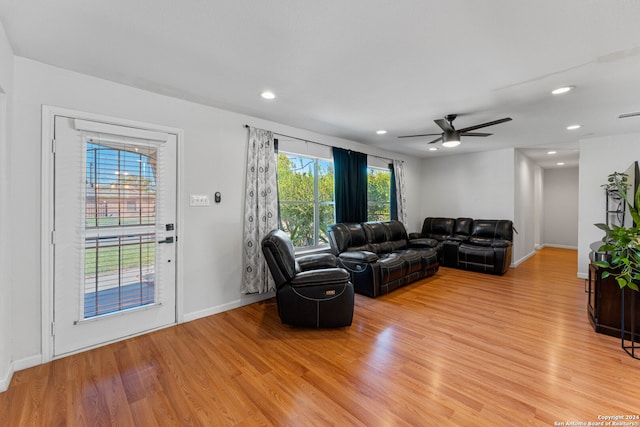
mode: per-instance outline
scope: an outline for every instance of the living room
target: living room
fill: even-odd
[[[513,248],[514,268],[534,256],[537,249],[550,243],[545,233],[553,226],[576,229],[577,240],[553,242],[552,246],[576,249],[575,278],[586,279],[588,272],[589,243],[601,239],[601,232],[592,225],[603,220],[603,199],[601,186],[609,173],[626,169],[633,160],[640,160],[640,123],[624,122],[627,131],[621,134],[586,136],[573,141],[579,148],[579,163],[562,176],[541,167],[515,147],[433,157],[422,157],[372,144],[367,144],[290,124],[284,116],[268,120],[254,115],[183,99],[160,82],[143,81],[136,87],[100,78],[99,70],[90,75],[21,56],[15,52],[0,14],[0,143],[1,172],[0,200],[0,316],[0,390],[7,389],[14,373],[50,361],[53,356],[45,344],[52,310],[43,286],[46,265],[41,253],[48,231],[43,229],[43,186],[49,178],[43,171],[43,105],[174,127],[183,130],[183,144],[179,149],[179,245],[177,323],[186,323],[264,300],[268,295],[243,295],[239,292],[242,273],[241,252],[244,169],[247,138],[246,124],[301,139],[362,152],[379,157],[404,161],[407,196],[408,231],[418,231],[425,216],[437,216],[512,219],[517,230]],[[550,224],[544,213],[545,185],[577,199],[574,209]],[[189,194],[210,194],[221,193],[222,203],[200,208],[187,205]],[[435,117],[424,116],[425,132]],[[213,85],[225,85],[223,77],[211,79]],[[629,56],[630,70],[638,59]],[[492,132],[497,135],[502,131],[497,127]],[[229,100],[221,100],[220,104],[231,104]],[[638,84],[628,92],[637,91]]]

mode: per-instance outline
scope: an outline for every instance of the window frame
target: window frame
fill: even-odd
[[[333,170],[334,178],[335,176],[334,159],[315,155],[296,152],[292,150],[279,149],[276,154],[276,164],[278,163],[277,158],[278,155],[294,156],[298,158],[308,159],[313,161],[313,176],[314,180],[313,187],[313,201],[302,201],[288,200],[284,203],[302,203],[313,202],[313,244],[306,246],[294,246],[295,252],[305,252],[319,250],[326,250],[331,245],[327,243],[320,242],[320,223],[321,205],[333,205],[333,223],[335,223],[335,192],[333,192],[333,201],[323,201],[319,200],[319,169],[318,165],[319,161],[327,162]],[[278,201],[279,209],[282,202],[279,194]],[[282,214],[280,214],[280,223],[282,223]],[[280,184],[278,180],[278,189]]]

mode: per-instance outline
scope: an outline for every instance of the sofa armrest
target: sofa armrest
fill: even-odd
[[[296,258],[296,260],[299,264],[302,271],[306,271],[324,268],[332,268],[337,266],[337,262],[335,257],[333,254],[325,253],[315,254],[301,256]]]
[[[350,276],[346,270],[341,268],[329,268],[323,269],[305,271],[297,274],[290,283],[292,287],[297,287],[312,286],[334,284],[343,284],[349,282]]]
[[[510,242],[506,240],[494,240],[496,241],[492,242],[491,246],[495,248],[506,248],[511,246],[511,242]]]
[[[434,239],[426,238],[410,238],[409,241],[409,247],[412,248],[434,248],[438,246],[438,241]]]
[[[418,232],[412,232],[408,234],[408,238],[411,240],[412,239],[416,239],[423,238],[424,236],[422,233]]]
[[[340,253],[339,258],[346,261],[371,263],[375,262],[379,259],[378,255],[373,252],[367,251],[348,251]]]

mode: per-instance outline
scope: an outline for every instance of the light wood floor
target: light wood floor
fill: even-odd
[[[587,319],[584,281],[576,277],[576,251],[547,248],[501,277],[443,268],[434,276],[374,300],[357,294],[353,326],[336,330],[298,329],[280,325],[274,300],[247,306],[79,354],[16,373],[7,392],[0,394],[0,424],[7,426],[186,425],[284,425],[391,426],[400,425],[513,426],[530,425],[551,426],[556,423],[600,421],[599,416],[640,415],[640,360],[631,359],[620,347],[619,339],[594,333]]]

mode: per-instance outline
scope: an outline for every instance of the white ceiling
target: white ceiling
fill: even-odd
[[[568,167],[577,165],[579,138],[640,131],[640,117],[617,119],[619,114],[640,111],[640,0],[446,0],[303,0],[112,0],[106,1],[68,0],[0,0],[0,17],[16,55],[159,93],[169,95],[383,148],[422,157],[513,147],[529,147],[523,152],[550,168],[563,156]],[[454,125],[461,128],[509,116],[514,121],[483,129],[494,134],[486,138],[463,138],[460,147],[428,152],[425,138],[397,139],[399,135],[439,132],[433,121],[453,112],[460,114]],[[575,85],[573,92],[553,97],[549,91],[563,85]],[[258,94],[268,88],[278,95],[272,102],[261,99]],[[581,124],[581,129],[567,132],[566,125]],[[387,129],[387,135],[375,135],[377,129]],[[546,154],[551,148],[559,153],[554,157]]]

